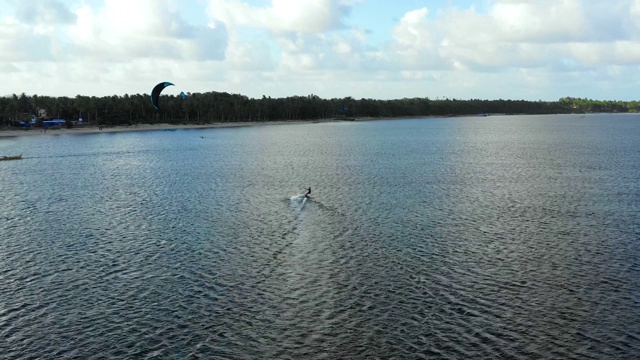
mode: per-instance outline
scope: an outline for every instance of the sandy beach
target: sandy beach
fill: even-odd
[[[304,121],[300,120],[284,121],[254,122],[240,122],[214,123],[201,125],[195,124],[189,124],[185,125],[181,124],[139,124],[127,126],[106,126],[101,128],[96,125],[78,126],[71,128],[47,129],[46,131],[42,128],[33,128],[27,130],[23,128],[6,128],[0,129],[0,138],[24,136],[44,136],[73,135],[103,133],[142,131],[150,131],[182,129],[199,129],[220,128],[237,127],[256,126],[273,125],[296,124],[309,124],[325,122],[338,122],[342,120],[328,119],[321,119],[319,120],[308,120]]]

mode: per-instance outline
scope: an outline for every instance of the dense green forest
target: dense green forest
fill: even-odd
[[[221,92],[191,93],[184,99],[179,96],[162,95],[160,99],[161,111],[154,111],[147,94],[99,97],[77,96],[73,98],[68,97],[32,96],[24,94],[0,98],[0,126],[15,126],[16,121],[29,121],[34,115],[41,120],[59,118],[69,120],[83,119],[85,123],[105,125],[120,125],[140,123],[171,123],[175,124],[291,120],[310,120],[326,118],[387,117],[451,116],[487,114],[534,114],[612,112],[639,112],[640,102],[604,101],[566,97],[555,101],[498,100],[468,100],[448,99],[408,98],[389,100],[343,98],[323,99],[315,95],[280,98],[263,97],[257,100],[243,95]]]

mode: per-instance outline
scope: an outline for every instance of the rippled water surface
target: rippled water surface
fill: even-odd
[[[24,160],[0,162],[0,358],[275,358],[282,359],[393,358],[637,358],[640,348],[640,115],[588,115],[426,119],[308,124],[219,129],[24,137],[0,140],[0,155],[24,153]],[[307,202],[298,196],[311,185],[313,198]]]

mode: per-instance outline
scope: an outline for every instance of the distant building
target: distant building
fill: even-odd
[[[29,121],[32,117],[33,115],[30,113],[26,113],[27,112],[23,113],[17,113],[17,115],[16,120],[21,121]]]

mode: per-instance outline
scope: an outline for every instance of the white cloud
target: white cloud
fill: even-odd
[[[246,39],[234,32],[230,32],[229,41],[225,58],[230,70],[259,72],[268,71],[272,71],[276,65],[271,53],[270,39],[258,36],[250,39]]]
[[[76,11],[78,22],[69,32],[73,43],[80,51],[80,55],[106,60],[122,62],[139,58],[208,59],[223,59],[227,38],[226,29],[221,26],[215,28],[190,25],[183,19],[177,9],[178,2],[167,0],[105,0],[104,8],[96,10],[86,5]]]
[[[502,0],[497,2],[492,9],[490,17],[495,28],[496,38],[512,42],[520,41],[537,42],[579,41],[592,35],[593,29],[590,27],[579,0],[540,0],[535,2],[513,1]]]
[[[476,6],[461,7],[459,2],[390,2],[379,0],[3,0],[10,5],[0,8],[0,73],[13,92],[102,94],[148,92],[149,84],[166,79],[176,83],[176,91],[229,91],[254,96],[284,96],[314,93],[324,97],[345,96],[383,98],[425,96],[555,99],[562,96],[584,96],[588,91],[613,96],[631,92],[631,86],[640,79],[640,0],[482,0],[472,1]]]
[[[82,5],[78,7],[71,6],[68,1],[42,0],[22,0],[14,2],[13,13],[0,10],[3,25],[0,29],[0,71],[5,79],[18,93],[23,91],[44,94],[54,94],[63,91],[65,95],[83,94],[92,95],[119,93],[140,93],[149,92],[149,83],[167,79],[194,87],[191,91],[208,91],[207,83],[219,81],[227,43],[227,32],[224,26],[211,27],[191,24],[180,13],[181,0],[106,0],[99,6]]]
[[[398,45],[407,47],[412,49],[423,50],[428,50],[433,48],[435,44],[433,40],[432,31],[427,20],[428,10],[427,8],[422,8],[420,9],[411,11],[405,14],[400,20],[399,24],[394,31],[395,38]]]
[[[421,8],[406,13],[400,20],[393,32],[393,36],[394,42],[392,51],[398,55],[396,60],[403,68],[414,69],[426,67],[432,69],[441,68],[450,68],[444,62],[438,51],[443,42],[445,47],[448,45],[446,39],[442,39],[439,44],[437,30],[427,18],[429,12],[427,8]]]
[[[638,53],[639,44],[635,32],[629,30],[629,24],[635,21],[629,14],[640,10],[640,2],[635,0],[632,7],[627,1],[614,1],[606,3],[607,7],[582,0],[542,0],[534,2],[521,0],[496,0],[486,14],[477,12],[472,8],[464,10],[453,8],[440,12],[435,18],[428,17],[428,10],[424,8],[406,13],[394,30],[394,46],[396,51],[403,55],[403,65],[413,69],[439,69],[489,71],[500,71],[506,68],[518,68],[563,69],[558,64],[572,64],[571,68],[598,66],[609,63],[637,64],[640,60]]]
[[[8,18],[3,21],[3,25],[0,28],[0,62],[7,62],[26,61],[36,59],[49,60],[53,59],[54,45],[54,39],[42,29],[19,22],[14,19]]]
[[[226,55],[226,59],[230,69],[241,71],[262,70],[270,80],[276,79],[288,83],[294,75],[296,81],[317,81],[327,76],[321,72],[347,69],[360,62],[362,57],[360,51],[363,47],[364,38],[361,31],[349,28],[344,24],[353,4],[345,1],[327,0],[271,0],[266,6],[256,7],[237,0],[210,0],[208,12],[213,24],[224,24],[229,31],[230,40]]]
[[[15,17],[5,17],[0,32],[0,61],[62,61],[67,62],[90,61],[129,62],[144,58],[167,58],[187,60],[200,59],[223,59],[226,46],[227,34],[224,26],[212,27],[190,25],[178,12],[179,1],[169,0],[106,0],[101,8],[92,8],[88,4],[71,10],[58,1],[50,0],[40,1],[27,0],[18,2]]]
[[[239,0],[211,0],[208,12],[212,18],[230,25],[265,29],[275,32],[319,32],[344,27],[341,21],[348,13],[351,5],[333,0],[271,0],[270,5],[265,7],[253,7]]]
[[[16,15],[20,21],[29,24],[72,24],[75,20],[75,15],[66,5],[59,1],[53,0],[21,0],[18,4]]]
[[[353,49],[352,48],[350,44],[346,41],[338,41],[334,46],[334,52],[338,54],[347,55],[351,53]]]

